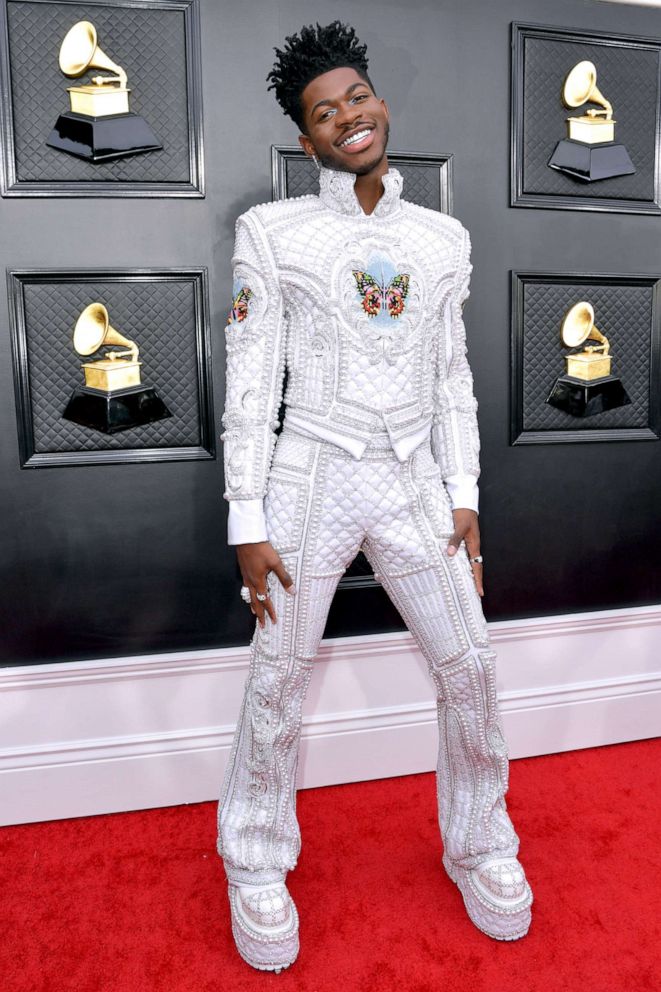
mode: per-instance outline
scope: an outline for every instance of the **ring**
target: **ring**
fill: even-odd
[[[483,562],[483,558],[482,554],[477,556],[469,558],[471,562],[474,562],[482,564]]]
[[[267,598],[267,594],[262,594],[258,592],[256,592],[256,598],[261,602],[265,601]]]
[[[248,587],[244,585],[241,586],[240,594],[243,601],[250,604],[251,598],[250,591]]]

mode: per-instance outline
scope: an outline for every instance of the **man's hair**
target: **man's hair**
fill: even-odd
[[[285,113],[291,118],[301,131],[305,132],[304,117],[301,101],[301,94],[307,84],[320,75],[337,67],[352,67],[375,91],[367,72],[367,46],[359,43],[354,28],[336,20],[324,27],[311,25],[302,27],[298,35],[286,36],[284,50],[274,48],[277,58],[266,79],[272,81],[267,89],[274,89],[276,98]]]

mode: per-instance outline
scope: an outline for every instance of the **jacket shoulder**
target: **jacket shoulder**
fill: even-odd
[[[408,201],[404,201],[407,209],[412,218],[416,218],[427,225],[440,232],[454,237],[460,240],[464,237],[464,232],[468,233],[467,229],[459,219],[446,213]]]
[[[243,220],[257,224],[267,229],[274,224],[278,224],[285,220],[302,216],[319,207],[319,197],[314,194],[303,194],[303,195],[255,204],[237,218],[237,224]]]

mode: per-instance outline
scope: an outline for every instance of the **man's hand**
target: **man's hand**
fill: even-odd
[[[249,588],[251,596],[251,610],[257,617],[262,629],[265,624],[265,613],[267,611],[273,623],[277,621],[275,610],[267,589],[266,577],[270,571],[274,571],[286,591],[293,596],[295,592],[293,581],[287,572],[279,555],[268,541],[237,545],[237,557],[244,584]],[[257,599],[256,593],[266,594],[267,598],[261,601]]]
[[[463,508],[453,510],[454,532],[447,547],[448,556],[454,556],[457,552],[462,541],[465,541],[467,552],[470,559],[480,554],[480,535],[478,515],[474,510]],[[483,567],[481,563],[470,561],[477,590],[480,596],[484,596],[483,581]]]

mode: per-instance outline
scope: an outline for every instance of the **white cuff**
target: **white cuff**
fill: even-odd
[[[465,474],[456,474],[446,478],[444,482],[448,491],[452,503],[453,509],[467,508],[478,512],[479,496],[479,490],[475,475]]]
[[[268,541],[263,508],[263,498],[255,499],[234,499],[229,501],[228,532],[228,544],[233,545]]]

